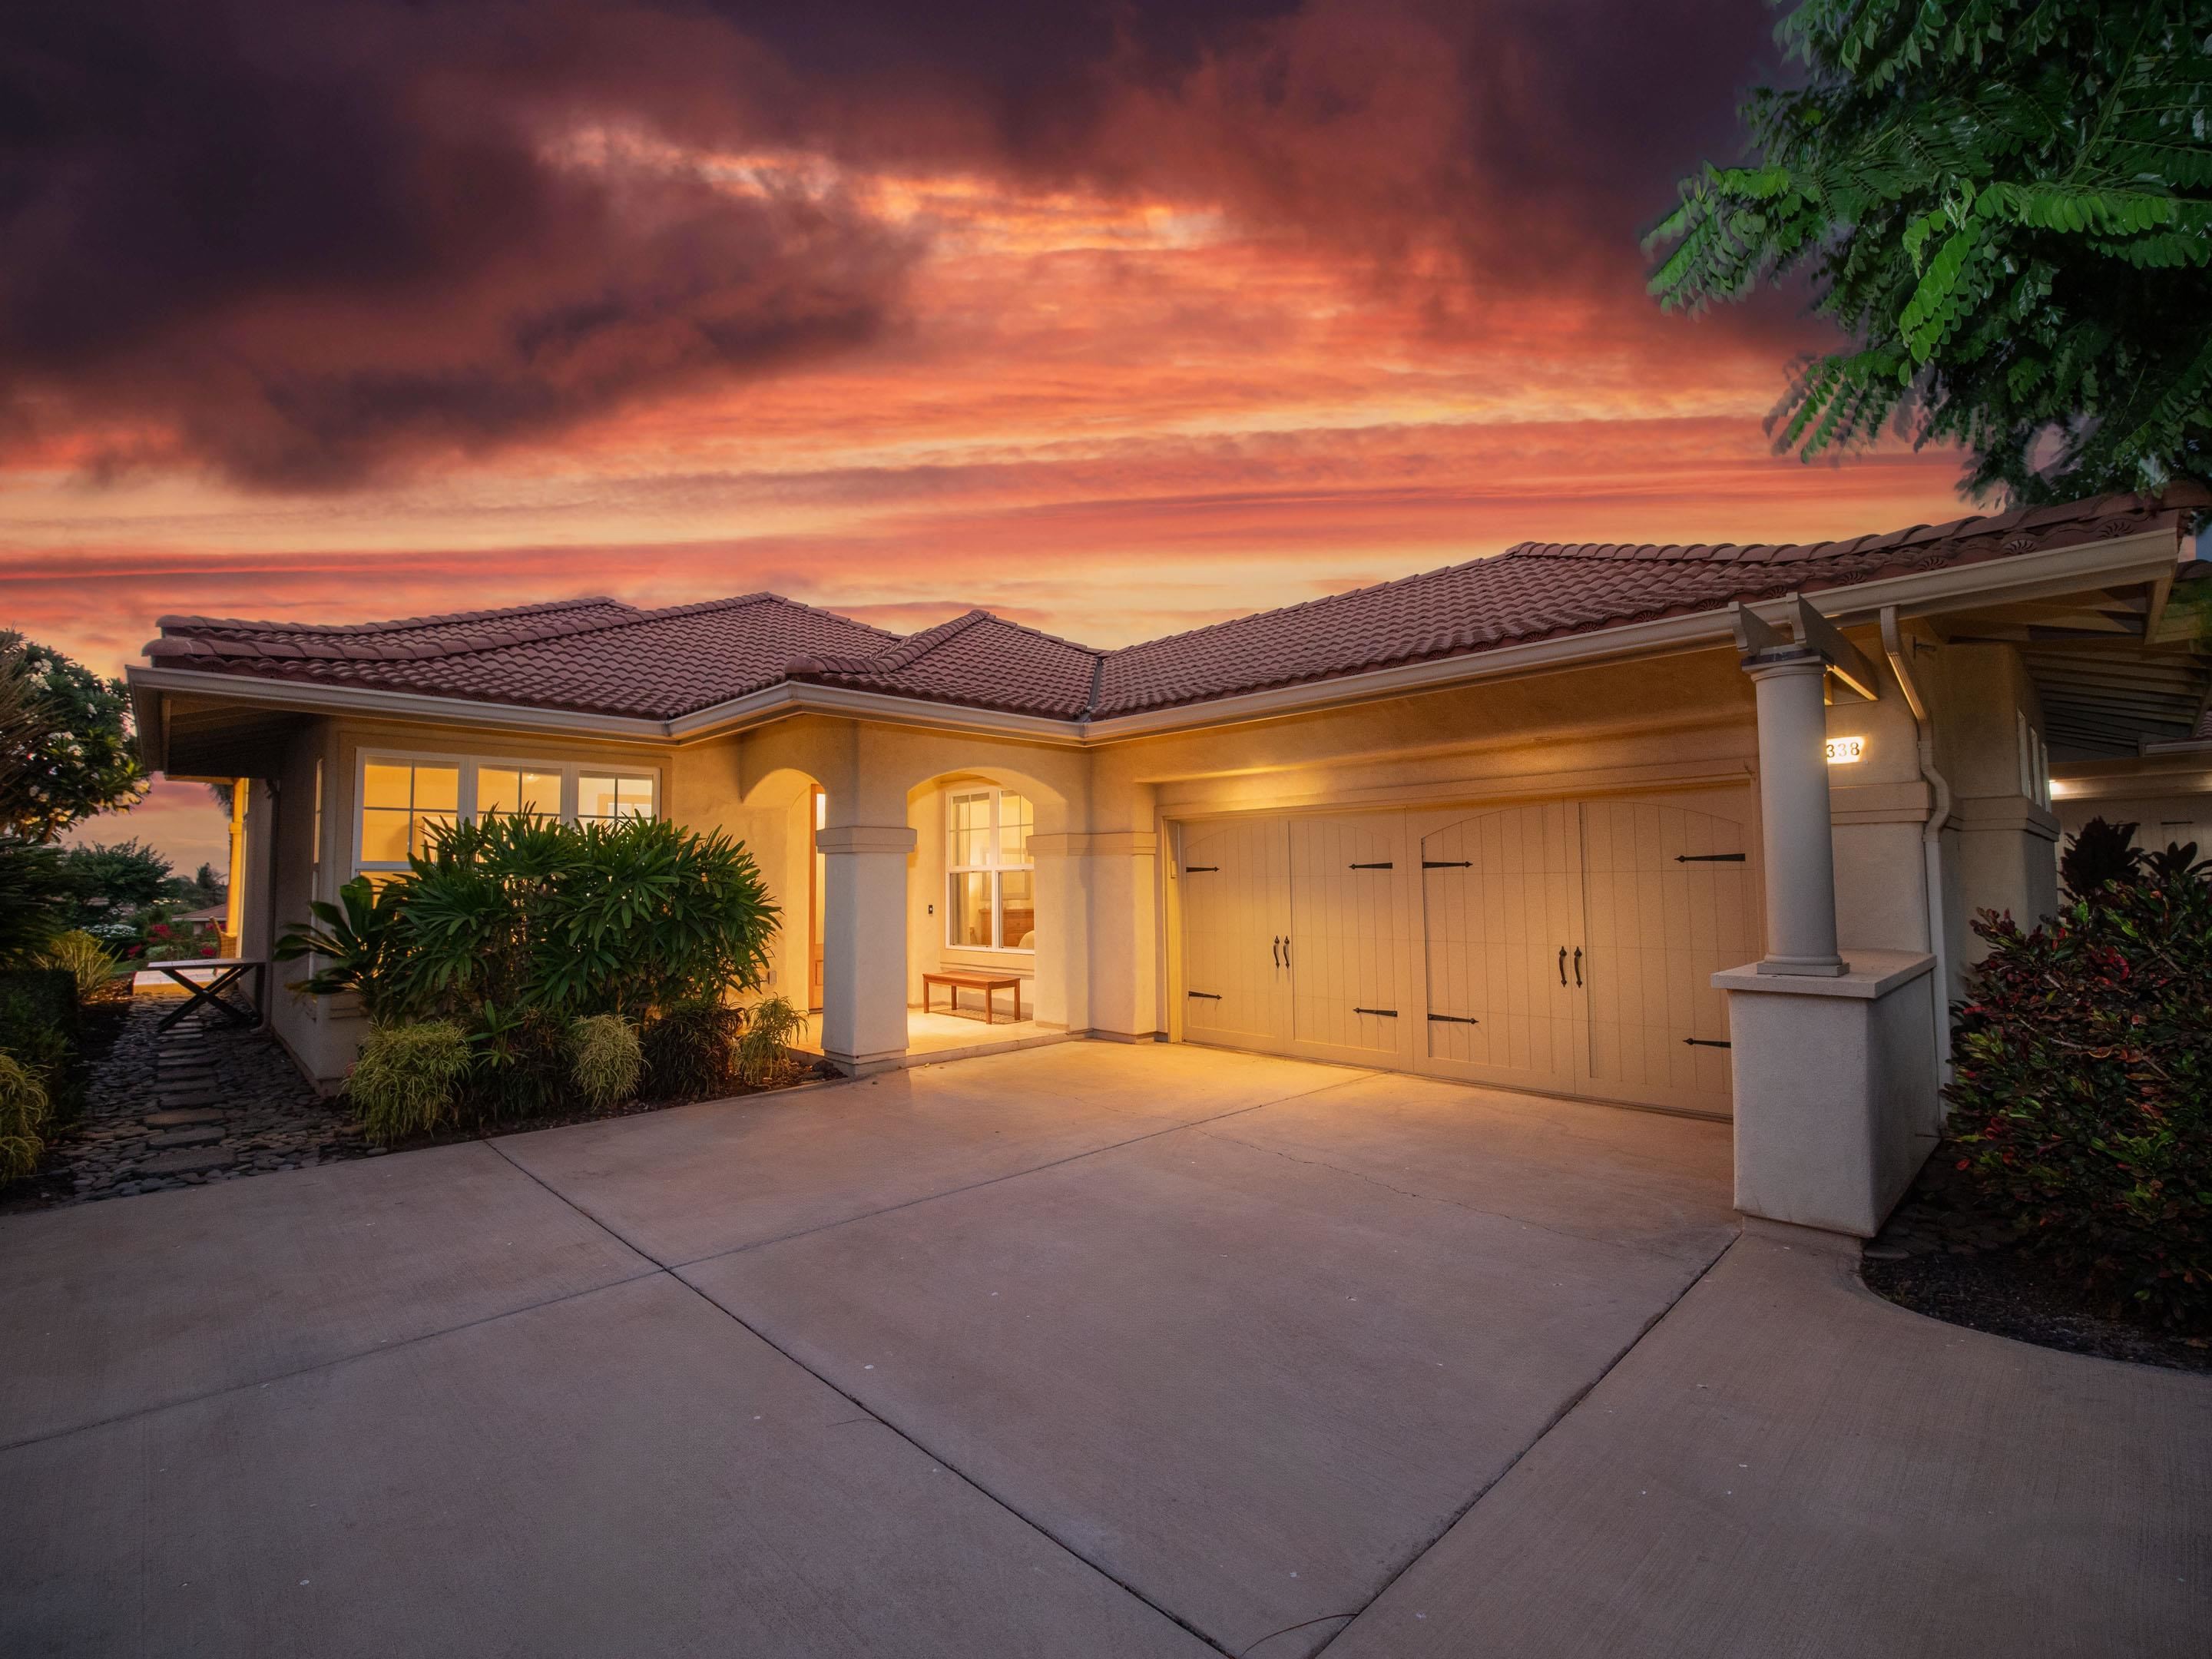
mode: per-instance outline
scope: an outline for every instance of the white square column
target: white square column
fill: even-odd
[[[908,857],[918,843],[915,829],[902,824],[830,826],[817,832],[817,848],[825,856],[823,1047],[825,1058],[848,1075],[887,1069],[902,1063],[908,1046],[906,890]]]
[[[1843,662],[1845,679],[1869,697],[1877,688],[1872,666],[1800,599],[1795,644],[1754,620],[1738,623],[1756,694],[1767,946],[1760,961],[1715,974],[1712,983],[1728,994],[1735,1115],[1735,1197],[1744,1213],[1864,1238],[1875,1235],[1935,1144],[1938,1112],[1935,1060],[1934,957],[1930,953],[1839,947],[1834,882],[1834,845],[1826,753],[1826,676]]]

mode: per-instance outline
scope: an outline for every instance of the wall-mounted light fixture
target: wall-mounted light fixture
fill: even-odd
[[[1826,738],[1826,758],[1829,764],[1845,764],[1859,763],[1863,757],[1866,740],[1863,736],[1853,735]]]

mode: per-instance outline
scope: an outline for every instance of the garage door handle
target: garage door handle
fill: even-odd
[[[1449,1023],[1475,1025],[1480,1024],[1479,1019],[1474,1018],[1447,1015],[1431,1012],[1426,1017],[1429,1021],[1434,1023]]]
[[[1352,1011],[1357,1014],[1369,1015],[1395,1018],[1400,1016],[1398,1011],[1392,1009],[1370,1008],[1355,1006]]]
[[[1559,981],[1563,988],[1567,983],[1566,970],[1567,948],[1562,945],[1559,952]]]
[[[1424,860],[1421,867],[1425,870],[1451,868],[1471,868],[1472,865],[1470,860]]]
[[[1218,866],[1184,866],[1183,874],[1218,872]]]
[[[1721,1048],[1732,1048],[1732,1043],[1729,1042],[1686,1037],[1683,1041],[1686,1046],[1700,1046]]]
[[[1351,863],[1348,867],[1354,870],[1389,870],[1395,868],[1393,861],[1381,861],[1382,862]]]
[[[1210,994],[1194,991],[1186,992],[1188,998],[1214,1000],[1222,1000],[1218,994]]]
[[[1741,852],[1698,855],[1676,855],[1674,862],[1746,862],[1747,854]]]

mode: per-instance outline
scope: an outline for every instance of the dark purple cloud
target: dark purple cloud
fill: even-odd
[[[1474,293],[1588,286],[1636,304],[1636,238],[1678,173],[1728,140],[1735,95],[1771,52],[1758,0],[1511,0],[1213,4],[604,3],[599,0],[77,0],[10,8],[0,20],[0,452],[68,441],[94,466],[185,460],[264,488],[323,489],[447,455],[544,439],[639,401],[710,381],[792,370],[895,330],[921,242],[835,189],[732,189],[676,167],[577,162],[577,136],[594,132],[696,149],[769,146],[823,155],[857,170],[955,168],[998,174],[1015,187],[1056,183],[1205,198],[1260,231],[1339,245],[1387,281],[1404,269]]]

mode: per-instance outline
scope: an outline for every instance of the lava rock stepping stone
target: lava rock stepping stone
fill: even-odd
[[[224,1133],[220,1127],[211,1124],[179,1128],[152,1135],[147,1143],[149,1148],[155,1150],[206,1146],[223,1139]]]
[[[130,1173],[137,1179],[201,1173],[229,1167],[234,1160],[230,1152],[216,1148],[191,1148],[163,1152],[138,1164]]]
[[[160,1110],[144,1116],[141,1121],[145,1127],[158,1130],[180,1129],[192,1126],[222,1122],[228,1115],[220,1109],[209,1107]]]

